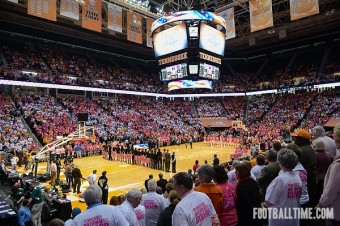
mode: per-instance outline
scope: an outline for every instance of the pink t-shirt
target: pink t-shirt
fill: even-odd
[[[231,183],[227,181],[227,182],[221,184],[217,184],[217,186],[221,188],[223,192],[223,207],[222,212],[219,217],[220,223],[221,226],[232,226],[237,225],[238,221],[235,205],[236,199],[236,192],[234,187]]]

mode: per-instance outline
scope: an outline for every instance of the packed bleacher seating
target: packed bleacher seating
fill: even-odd
[[[233,120],[237,119],[241,119],[244,117],[244,113],[246,106],[246,101],[245,97],[233,97],[229,98],[226,98],[222,100],[222,103],[227,112],[227,118]]]
[[[218,100],[218,99],[205,98],[201,98],[196,101],[195,104],[197,108],[198,113],[200,117],[224,117],[226,113]]]

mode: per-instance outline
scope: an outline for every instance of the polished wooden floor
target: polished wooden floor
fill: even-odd
[[[109,188],[109,200],[111,196],[124,194],[131,189],[134,188],[140,189],[144,187],[144,182],[148,177],[149,174],[154,174],[154,179],[158,180],[158,174],[163,173],[165,179],[169,179],[174,174],[158,170],[151,169],[147,167],[127,164],[122,162],[104,160],[102,156],[93,156],[91,157],[86,157],[78,159],[74,159],[75,164],[79,165],[84,178],[91,174],[93,170],[97,170],[98,177],[101,176],[101,172],[105,170],[107,173]],[[192,149],[186,149],[184,145],[176,146],[162,147],[161,151],[168,148],[171,153],[175,152],[177,161],[177,172],[186,171],[194,165],[195,160],[199,160],[199,164],[203,164],[206,159],[210,165],[212,163],[214,154],[217,154],[220,161],[222,163],[230,160],[230,154],[234,152],[235,147],[230,147],[226,148],[206,146],[201,142],[199,143],[194,143]],[[67,193],[67,198],[72,200],[72,207],[79,207],[85,211],[86,207],[84,203],[79,202],[79,195],[71,193]],[[88,181],[83,181],[81,188],[82,193],[89,185]],[[43,171],[47,167],[43,164],[39,164],[39,172]],[[61,180],[65,181],[64,173],[61,173]]]

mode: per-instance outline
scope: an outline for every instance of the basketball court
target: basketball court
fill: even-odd
[[[86,178],[91,174],[93,170],[97,169],[97,177],[101,176],[102,171],[107,171],[107,175],[109,187],[109,199],[113,196],[127,193],[130,189],[135,188],[140,189],[144,187],[144,182],[148,177],[149,174],[153,174],[156,181],[158,180],[158,174],[163,173],[165,179],[168,179],[173,176],[173,173],[165,172],[161,170],[155,170],[144,166],[132,165],[122,162],[105,160],[101,154],[100,156],[83,157],[79,159],[75,158],[74,162],[81,170],[83,177]],[[174,152],[176,153],[176,171],[178,172],[190,170],[194,164],[195,160],[199,160],[199,164],[203,164],[206,159],[210,165],[212,163],[214,154],[216,154],[220,160],[220,163],[226,162],[230,160],[230,154],[234,153],[236,147],[228,147],[226,148],[206,146],[202,141],[197,143],[193,143],[193,147],[191,150],[189,145],[188,149],[186,149],[184,144],[177,146],[160,147],[162,152],[164,148],[169,150],[171,154]],[[79,207],[83,210],[85,210],[87,206],[79,201],[79,194],[71,193],[66,194],[68,199],[72,200],[72,208]],[[44,173],[46,170],[46,162],[39,163],[38,173]],[[89,186],[88,182],[84,180],[81,186],[81,193]],[[61,180],[65,183],[66,179],[62,168],[60,176]],[[24,173],[23,167],[18,169],[19,173]],[[43,185],[50,186],[49,181]]]

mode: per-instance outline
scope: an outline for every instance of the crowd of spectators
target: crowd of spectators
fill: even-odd
[[[44,44],[22,43],[18,45],[12,44],[2,45],[2,51],[5,59],[6,67],[0,70],[0,77],[8,79],[35,81],[49,83],[97,87],[114,89],[164,93],[168,92],[164,86],[160,83],[156,74],[150,70],[137,66],[132,63],[122,63],[109,58],[103,60],[95,55],[85,55],[76,50],[71,52],[62,47],[54,47]],[[220,82],[213,89],[214,92],[240,92],[253,91],[267,89],[280,89],[295,86],[311,85],[328,82],[335,82],[339,80],[340,76],[334,75],[339,69],[339,59],[333,54],[324,65],[323,69],[323,73],[319,73],[321,61],[319,51],[311,55],[317,56],[318,60],[305,54],[297,55],[295,63],[285,71],[286,64],[288,64],[286,57],[284,63],[274,58],[265,67],[261,73],[256,74],[258,69],[261,64],[252,65],[247,71],[239,68],[239,64],[232,62],[228,63],[232,69],[234,67],[238,68],[234,74],[222,71]]]
[[[197,109],[198,113],[200,117],[222,117],[226,116],[226,113],[218,99],[204,98],[200,98],[195,101],[195,105]]]

